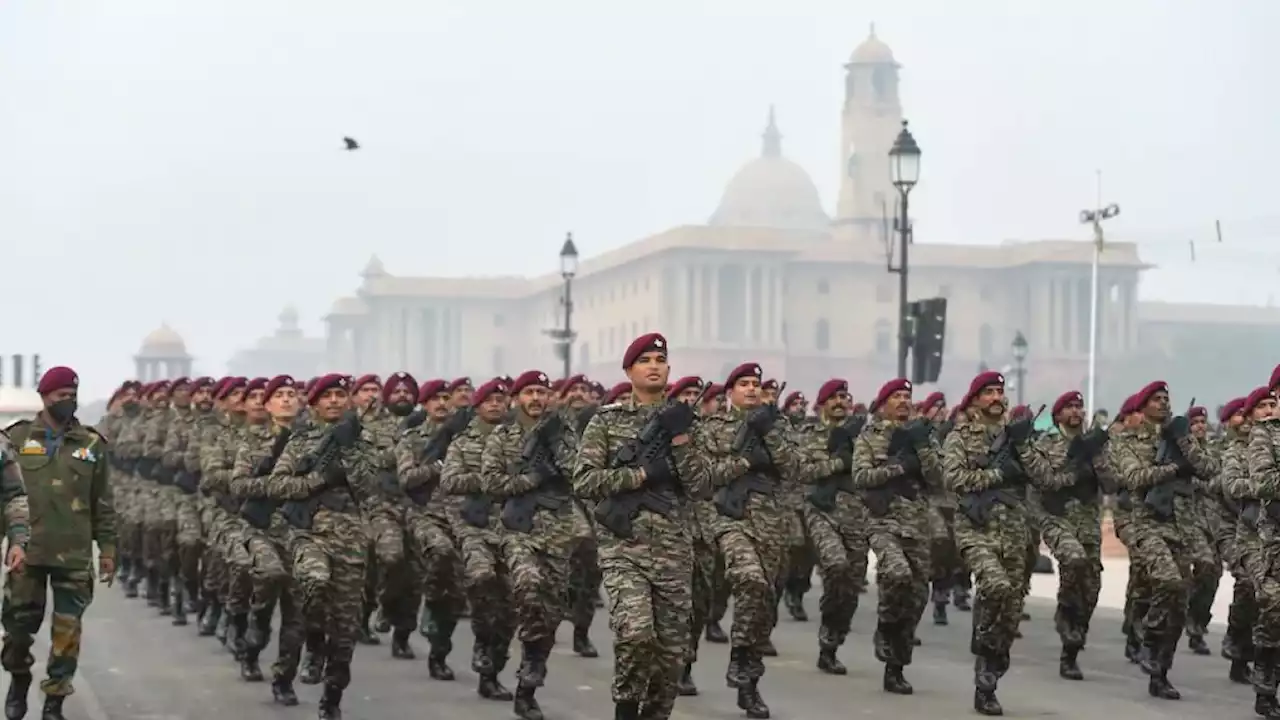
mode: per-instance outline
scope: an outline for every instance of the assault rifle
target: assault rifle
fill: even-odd
[[[574,426],[580,438],[590,421],[595,415],[598,409],[598,405],[590,404],[579,411],[574,419]]]
[[[1077,480],[1070,485],[1057,489],[1043,492],[1041,496],[1042,504],[1047,512],[1057,517],[1065,516],[1068,499],[1074,498],[1083,503],[1090,503],[1096,501],[1102,479],[1098,475],[1094,463],[1108,442],[1110,437],[1106,431],[1098,426],[1087,432],[1076,436],[1069,442],[1066,457],[1068,467],[1074,468]],[[1107,494],[1116,494],[1116,489],[1113,484],[1100,488]]]
[[[642,508],[669,517],[674,512],[676,504],[673,496],[678,480],[670,448],[672,439],[688,432],[694,420],[693,408],[680,401],[672,400],[655,412],[636,438],[623,446],[611,464],[611,468],[637,468],[643,470],[646,477],[644,485],[640,488],[610,495],[598,503],[593,514],[601,525],[620,538],[633,537],[633,521]]]
[[[557,465],[555,450],[565,429],[565,424],[557,413],[547,410],[545,415],[526,436],[517,465],[517,474],[523,475],[532,474],[538,477],[539,484],[534,488],[523,493],[509,497],[504,501],[501,516],[504,526],[509,530],[526,534],[532,532],[534,516],[539,508],[557,512],[570,501],[568,484]]]
[[[816,508],[824,512],[835,512],[836,502],[838,492],[854,493],[854,489],[850,470],[817,480],[808,495],[809,502]],[[866,415],[853,415],[831,429],[828,439],[827,451],[832,455],[848,458],[848,466],[852,463],[853,445],[865,426]]]
[[[763,439],[781,417],[777,405],[765,404],[750,411],[735,436],[731,449],[734,454],[748,460],[749,467],[747,472],[718,490],[712,500],[719,514],[737,521],[745,518],[746,508],[751,493],[772,494],[775,490],[775,482],[759,472],[773,467],[773,460]]]
[[[1194,493],[1193,481],[1194,469],[1182,450],[1180,443],[1190,435],[1190,422],[1188,416],[1184,414],[1173,418],[1162,427],[1154,461],[1157,466],[1176,465],[1176,471],[1174,476],[1147,489],[1143,498],[1144,502],[1158,520],[1167,521],[1174,518],[1176,496],[1191,497]],[[1194,406],[1194,397],[1188,409]]]
[[[318,505],[323,505],[335,511],[341,511],[348,507],[347,499],[354,501],[354,497],[351,493],[345,469],[340,465],[340,453],[345,449],[354,447],[360,436],[362,427],[359,417],[354,411],[348,410],[325,433],[314,451],[301,457],[294,469],[297,474],[322,473],[327,483],[306,500],[285,502],[281,509],[287,521],[294,527],[301,530],[310,530]],[[348,491],[345,498],[336,497],[328,491],[343,487]]]
[[[265,498],[248,498],[240,507],[239,514],[251,526],[258,529],[266,529],[270,526],[271,516],[280,505],[278,501]],[[279,432],[273,442],[268,456],[261,459],[252,472],[254,477],[265,477],[271,473],[283,452],[292,434],[291,429],[286,427]]]
[[[474,416],[474,410],[469,407],[454,411],[428,439],[418,459],[419,464],[428,465],[443,463],[453,439],[466,428]],[[426,506],[431,499],[433,487],[424,484],[404,490],[406,494],[417,506]]]
[[[1028,478],[1016,453],[1017,446],[1026,443],[1031,436],[1036,421],[1046,406],[1041,405],[1035,416],[1007,423],[990,446],[987,456],[978,463],[981,468],[999,470],[1002,475],[1002,484],[980,491],[963,493],[958,496],[958,507],[976,526],[985,527],[995,504],[1017,507],[1021,501],[1019,490],[1026,484]]]
[[[922,468],[918,452],[918,448],[929,440],[932,430],[927,420],[917,418],[894,430],[891,435],[887,453],[888,457],[902,468],[903,472],[882,485],[864,490],[864,501],[872,517],[881,518],[888,514],[894,496],[915,501],[919,496],[923,480],[921,476]]]

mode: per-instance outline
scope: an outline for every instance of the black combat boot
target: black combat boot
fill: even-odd
[[[66,720],[62,710],[64,700],[64,696],[57,696],[47,695],[42,710],[41,720]]]
[[[1060,657],[1059,674],[1062,678],[1076,681],[1083,680],[1083,674],[1078,664],[1077,659],[1079,651],[1079,647],[1063,647]]]
[[[1254,713],[1263,718],[1274,719],[1280,719],[1280,704],[1275,695],[1268,695],[1259,694],[1255,695]]]
[[[378,609],[373,626],[374,631],[380,634],[386,634],[392,630],[392,624],[388,618],[388,614],[381,608]]]
[[[1162,669],[1155,673],[1151,674],[1149,678],[1148,691],[1149,695],[1156,698],[1170,700],[1181,700],[1180,692],[1171,684],[1167,678],[1167,671]]]
[[[1003,716],[1003,708],[998,699],[994,690],[983,690],[975,687],[974,704],[974,708],[977,713],[987,716]]]
[[[1194,654],[1202,656],[1208,656],[1212,654],[1208,645],[1204,639],[1203,634],[1188,635],[1188,647]]]
[[[491,700],[502,701],[512,701],[513,695],[498,679],[496,673],[480,675],[478,683],[477,692],[480,697]]]
[[[599,654],[597,649],[589,638],[589,628],[581,628],[575,627],[573,639],[573,651],[581,657],[590,658],[596,658]]]
[[[32,675],[28,673],[15,673],[10,675],[10,686],[6,697],[5,710],[6,720],[20,720],[26,716],[28,709],[28,702],[27,698],[32,679]]]
[[[242,679],[247,682],[260,682],[265,680],[259,664],[259,657],[261,648],[247,645],[240,659],[240,675]]]
[[[412,629],[394,629],[391,644],[391,656],[396,659],[412,660],[417,657],[409,643],[409,639],[412,633]]]
[[[1003,709],[996,696],[996,690],[999,679],[998,660],[985,650],[975,657],[974,674],[975,693],[974,698],[974,710],[980,714],[988,716],[1003,716]]]
[[[358,639],[359,643],[365,645],[379,645],[382,639],[372,632],[370,624],[372,612],[372,608],[366,605],[362,612],[362,619]]]
[[[1229,678],[1232,682],[1240,684],[1250,684],[1249,674],[1252,672],[1248,661],[1240,659],[1232,659],[1229,672]]]
[[[614,720],[639,720],[639,703],[635,701],[622,701],[615,703],[615,716]]]
[[[793,619],[799,622],[807,622],[809,618],[803,601],[803,596],[799,591],[788,589],[785,594],[785,603],[789,613]]]
[[[122,588],[127,599],[128,598],[135,598],[139,597],[139,579],[136,575],[132,575],[125,578],[122,584]]]
[[[967,612],[971,611],[970,594],[969,588],[962,586],[957,586],[953,588],[952,597],[952,604],[958,611]]]
[[[447,662],[447,658],[453,647],[452,638],[456,622],[448,613],[433,613],[432,632],[428,637],[430,645],[428,660],[428,671],[431,678],[443,681],[451,681],[455,679],[455,674]]]
[[[903,666],[896,664],[886,664],[884,668],[883,683],[883,689],[891,694],[908,695],[912,695],[914,691],[913,687],[906,679],[903,673]]]
[[[243,657],[246,647],[246,637],[248,626],[248,613],[237,613],[232,615],[229,622],[228,637],[227,645],[236,659],[239,660]]]
[[[284,678],[276,677],[272,683],[272,691],[273,701],[280,705],[288,707],[297,706],[300,702],[293,685],[292,681]]]
[[[316,685],[322,681],[324,668],[324,656],[326,637],[321,633],[308,633],[305,644],[305,651],[303,655],[298,676],[299,682],[306,685]]]
[[[172,603],[170,582],[168,576],[161,576],[157,584],[157,605],[160,616],[168,616],[172,614]]]
[[[174,583],[171,601],[171,611],[173,615],[172,625],[177,626],[184,626],[188,625],[187,610],[185,596],[185,587],[180,583]]]
[[[343,690],[332,685],[326,685],[318,707],[318,716],[319,720],[341,720],[342,716],[340,706],[343,694]]]
[[[683,671],[677,686],[679,695],[689,697],[698,695],[699,691],[693,678],[692,671],[693,664],[685,664]]]
[[[747,717],[756,720],[762,720],[770,717],[770,710],[763,700],[758,689],[758,679],[751,679],[747,685],[738,688],[737,699],[737,704],[740,709],[744,710]]]
[[[709,642],[719,644],[724,644],[728,642],[728,638],[719,621],[717,620],[709,620],[706,625],[705,632],[705,639]]]
[[[944,626],[948,625],[949,621],[947,613],[947,603],[943,602],[938,602],[934,604],[933,617],[933,623],[937,626]]]
[[[149,607],[159,607],[162,603],[159,587],[159,574],[157,570],[149,568],[146,573],[144,596]]]
[[[825,673],[835,675],[843,675],[847,674],[847,669],[837,657],[837,649],[833,647],[831,648],[820,648],[817,664],[817,668]]]
[[[513,706],[514,715],[521,720],[544,720],[544,715],[535,697],[536,688],[531,686],[519,685],[516,690]]]

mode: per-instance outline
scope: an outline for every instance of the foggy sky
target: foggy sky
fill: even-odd
[[[831,209],[842,169],[839,129],[843,64],[873,23],[902,64],[902,100],[924,154],[924,177],[912,197],[920,243],[1088,237],[1076,214],[1095,200],[1095,168],[1103,168],[1105,200],[1123,204],[1111,236],[1144,240],[1144,257],[1168,267],[1144,279],[1144,298],[1265,303],[1280,262],[1263,244],[1280,232],[1280,212],[1270,211],[1280,145],[1273,135],[1280,4],[1263,0],[1222,3],[1139,0],[1050,3],[919,0],[894,2],[657,0],[628,11],[586,0],[444,2],[285,0],[11,0],[0,4],[0,235],[8,252],[4,292],[14,300],[3,348],[80,368],[86,395],[103,394],[132,371],[131,357],[143,336],[165,319],[184,336],[202,371],[219,374],[232,351],[271,331],[281,306],[296,302],[311,333],[336,297],[352,292],[371,252],[397,274],[500,274],[554,268],[563,233],[572,229],[583,254],[592,255],[677,224],[705,222],[733,171],[757,153],[768,104],[776,103],[785,154],[809,170]],[[1222,218],[1231,247],[1211,248],[1214,218]],[[366,145],[358,154],[339,149],[349,133]],[[1199,266],[1189,264],[1187,240],[1200,240]]]

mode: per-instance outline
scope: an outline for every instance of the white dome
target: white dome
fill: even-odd
[[[823,208],[817,188],[806,171],[797,164],[783,157],[781,153],[781,136],[771,107],[768,125],[764,133],[762,155],[742,167],[728,183],[719,205],[709,222],[711,226],[761,227],[798,230],[823,230],[829,226],[830,220]]]
[[[140,355],[181,357],[186,354],[185,343],[181,336],[166,323],[162,323],[160,327],[148,334],[143,340]]]

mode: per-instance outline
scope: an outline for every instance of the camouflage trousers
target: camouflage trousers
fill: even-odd
[[[1055,625],[1064,648],[1078,650],[1085,646],[1090,623],[1098,602],[1102,574],[1100,509],[1095,505],[1070,501],[1063,516],[1046,515],[1040,520],[1041,533],[1046,544],[1057,562],[1059,579]]]
[[[5,583],[3,603],[0,615],[5,633],[0,656],[4,669],[12,674],[30,674],[34,661],[31,650],[44,619],[50,590],[53,600],[50,626],[50,653],[46,667],[47,677],[41,684],[42,691],[51,696],[65,696],[74,693],[72,684],[78,665],[82,631],[82,618],[93,597],[95,577],[91,571],[55,567],[27,566],[20,572],[9,572]]]
[[[670,716],[678,693],[678,682],[689,651],[694,561],[691,547],[678,552],[667,546],[659,556],[632,546],[637,553],[602,548],[600,565],[609,606],[610,627],[614,634],[614,668],[612,695],[614,702],[640,702],[640,717],[664,720]]]
[[[570,558],[569,571],[569,590],[570,618],[575,629],[586,632],[593,623],[601,586],[601,575],[599,565],[598,548],[595,537],[584,539],[577,544]]]
[[[176,506],[176,546],[178,569],[178,575],[189,592],[193,594],[198,591],[200,580],[200,560],[203,549],[203,533],[201,509],[198,503],[199,498],[195,495],[183,495]]]
[[[819,603],[821,622],[818,635],[819,647],[824,650],[833,650],[844,644],[860,601],[860,597],[867,574],[869,542],[865,526],[856,526],[851,523],[841,523],[836,517],[811,506],[805,509],[805,520],[809,536],[812,540],[817,566],[822,578],[823,590]]]
[[[207,531],[205,538],[202,562],[202,586],[204,596],[222,603],[226,601],[229,590],[230,579],[227,560],[226,537],[231,521],[230,516],[220,508],[216,508],[209,514],[210,520],[205,526]]]
[[[1241,562],[1236,548],[1237,520],[1234,515],[1226,515],[1215,528],[1215,541],[1218,553],[1225,561],[1233,578],[1233,591],[1227,619],[1227,630],[1223,637],[1222,654],[1233,660],[1250,660],[1253,656],[1252,629],[1257,615],[1252,580]]]
[[[462,586],[463,566],[448,523],[441,518],[426,511],[415,508],[410,510],[406,520],[411,549],[418,558],[417,564],[424,603],[424,625],[432,656],[444,659],[452,650],[452,638],[457,622],[466,604],[466,598]]]
[[[992,510],[989,522],[984,526],[975,525],[967,515],[958,512],[955,518],[955,534],[957,547],[975,580],[976,597],[973,609],[971,648],[973,654],[995,661],[996,667],[1007,669],[1008,656],[1018,628],[1023,601],[1029,531],[1025,521],[1024,510],[997,505]]]
[[[955,508],[940,505],[931,501],[929,513],[930,563],[933,602],[946,604],[949,600],[951,591],[959,582],[961,576],[968,577],[968,571],[956,547],[954,528]]]
[[[223,538],[223,548],[227,574],[227,593],[224,603],[227,612],[234,615],[246,613],[251,609],[252,593],[252,573],[253,561],[246,542],[246,535],[250,530],[249,526],[237,517],[231,519],[227,530]]]
[[[713,553],[714,557],[710,586],[711,597],[708,612],[708,622],[720,623],[727,613],[729,601],[732,594],[730,585],[726,577],[724,556],[716,543]]]
[[[1202,515],[1197,515],[1195,524],[1188,528],[1184,535],[1183,543],[1191,557],[1192,573],[1188,602],[1186,630],[1188,636],[1203,637],[1212,619],[1212,607],[1223,572],[1223,560],[1217,551],[1217,546]]]
[[[555,641],[555,634],[568,609],[568,586],[569,560],[577,540],[565,530],[550,511],[539,511],[535,517],[534,531],[526,534],[513,532],[502,535],[501,553],[511,584],[515,614],[519,627],[518,635],[523,647],[522,661],[517,673],[518,685],[528,688],[540,687],[544,684],[546,669],[545,662]]]
[[[277,658],[272,667],[273,679],[291,682],[296,675],[305,635],[301,592],[292,575],[291,537],[286,529],[272,529],[265,531],[252,529],[248,532],[246,544],[252,563],[249,573],[253,590],[252,599],[253,631],[245,637],[258,652],[268,643],[271,633],[271,621],[277,606],[280,613],[280,623]]]
[[[733,594],[734,614],[730,637],[732,647],[756,649],[768,640],[772,631],[776,605],[775,596],[775,583],[780,574],[785,548],[780,538],[757,538],[748,533],[747,523],[726,523],[730,527],[721,531],[717,539],[725,564],[725,575]],[[745,668],[742,677],[730,680],[732,688],[742,681],[757,679],[764,674],[763,661],[753,661]]]
[[[410,553],[408,547],[409,536],[406,531],[406,516],[403,510],[382,510],[374,513],[370,519],[374,560],[367,569],[371,583],[366,599],[367,604],[376,604],[380,609],[381,614],[396,630],[411,631],[416,625],[418,608],[421,600],[420,583],[421,573],[415,553]]]
[[[926,533],[927,527],[917,528],[914,535],[901,532],[896,522],[873,521],[870,526],[869,545],[876,558],[876,580],[878,591],[877,627],[873,641],[875,655],[880,661],[890,665],[905,666],[910,664],[913,657],[915,629],[929,600],[930,546]]]
[[[497,531],[486,528],[476,528],[461,523],[454,529],[460,544],[464,570],[464,586],[471,609],[471,623],[474,639],[472,669],[481,676],[496,675],[502,671],[509,659],[510,644],[515,634],[515,618],[507,566],[501,561],[501,536]]]
[[[345,688],[350,684],[352,659],[361,624],[367,548],[367,538],[350,538],[325,532],[297,533],[292,544],[293,573],[301,601],[303,622],[308,631],[323,629],[326,643],[319,649],[324,658],[324,684],[331,687]]]
[[[1190,553],[1181,543],[1179,534],[1161,527],[1162,523],[1143,519],[1134,521],[1133,537],[1137,552],[1131,554],[1131,562],[1137,562],[1141,568],[1141,577],[1146,581],[1148,597],[1146,613],[1141,619],[1142,642],[1149,652],[1153,665],[1164,671],[1170,669],[1186,623],[1186,612],[1192,576],[1192,561]]]
[[[685,659],[685,664],[694,664],[697,659],[701,638],[710,617],[714,592],[713,585],[718,555],[714,546],[699,538],[694,544],[694,552],[692,569],[690,637]]]

